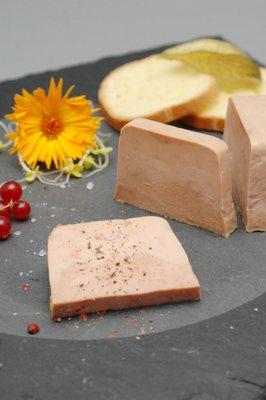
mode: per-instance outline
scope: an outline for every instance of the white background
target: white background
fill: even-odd
[[[1,51],[0,66],[0,81],[31,73],[94,60],[105,56],[119,54],[134,50],[143,49],[167,43],[189,39],[201,35],[221,34],[240,45],[251,53],[262,62],[266,63],[266,0],[128,0],[0,0],[0,46]]]

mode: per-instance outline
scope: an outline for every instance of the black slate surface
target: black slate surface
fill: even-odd
[[[0,399],[123,399],[179,399],[183,400],[240,399],[266,399],[266,384],[265,293],[265,233],[246,234],[241,227],[227,240],[207,232],[172,221],[171,225],[189,254],[193,267],[201,282],[203,291],[203,302],[186,305],[174,305],[146,309],[141,318],[138,310],[122,313],[110,313],[102,320],[92,318],[88,320],[89,326],[76,319],[59,324],[52,323],[49,318],[48,303],[49,290],[45,257],[39,257],[38,252],[46,247],[47,235],[55,224],[109,218],[122,218],[146,214],[132,207],[115,203],[112,199],[112,194],[115,176],[115,158],[118,135],[104,124],[103,131],[113,135],[107,139],[115,148],[109,168],[92,180],[96,185],[90,193],[84,181],[71,182],[71,187],[63,190],[46,188],[36,183],[25,190],[25,196],[32,201],[35,223],[17,224],[14,229],[23,233],[0,244]],[[99,84],[104,75],[113,68],[126,62],[162,50],[154,50],[101,60],[94,63],[65,69],[51,73],[56,77],[63,76],[67,86],[75,82],[78,92],[86,94],[95,101]],[[0,116],[11,110],[13,95],[24,87],[31,90],[39,86],[47,86],[51,71],[17,80],[0,84]],[[21,176],[14,157],[0,154],[0,181]],[[32,317],[40,323],[41,331],[38,337],[25,336],[25,327]],[[20,290],[20,284],[25,283],[25,278],[30,284],[30,291],[26,294]],[[106,338],[114,329],[119,338],[111,340]],[[149,322],[151,317],[156,320],[151,331]],[[123,324],[125,315],[129,323]]]

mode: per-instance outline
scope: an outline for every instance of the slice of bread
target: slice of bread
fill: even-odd
[[[207,104],[203,105],[201,109],[190,115],[181,120],[188,125],[197,128],[197,129],[208,130],[223,132],[228,102],[230,97],[233,95],[266,95],[266,68],[260,68],[262,81],[260,87],[256,93],[254,90],[240,90],[229,93],[224,91],[220,91],[217,95],[214,100],[209,101]]]
[[[164,59],[158,55],[154,55],[138,61],[131,62],[115,69],[105,77],[101,84],[98,95],[99,103],[103,113],[108,123],[118,131],[128,122],[137,117],[143,117],[162,122],[170,122],[193,113],[208,101],[214,98],[217,92],[217,86],[214,78],[208,75],[192,72],[180,62]]]

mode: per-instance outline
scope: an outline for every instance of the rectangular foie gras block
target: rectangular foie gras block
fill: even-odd
[[[224,133],[224,139],[228,146],[231,152],[233,160],[233,194],[247,231],[266,231],[266,96],[235,96],[230,99],[228,107]]]
[[[172,302],[200,300],[200,290],[199,283],[191,268],[187,255],[171,229],[167,221],[159,217],[148,216],[123,220],[110,220],[58,226],[54,229],[49,238],[48,247],[48,258],[49,276],[51,291],[51,314],[53,319],[86,313],[108,310],[117,310]]]
[[[164,216],[227,236],[236,229],[236,215],[233,204],[232,195],[231,158],[227,145],[220,139],[210,136],[145,119],[136,119],[122,127],[120,139],[118,157],[117,177],[115,193],[115,199],[155,213]]]

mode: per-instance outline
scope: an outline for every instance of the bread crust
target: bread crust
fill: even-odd
[[[171,122],[177,120],[194,112],[201,108],[203,104],[214,98],[217,93],[217,87],[216,83],[214,79],[210,79],[210,83],[209,86],[205,92],[198,96],[185,103],[174,106],[168,107],[160,111],[153,114],[137,116],[140,117],[145,118],[165,123]],[[117,69],[115,69],[108,74],[104,79],[101,84],[98,93],[98,100],[102,113],[106,120],[108,124],[116,130],[119,131],[124,125],[131,120],[125,119],[121,119],[114,116],[113,115],[105,101],[104,97],[105,89],[105,85],[106,81],[112,77],[112,74],[117,72]],[[139,62],[140,60],[134,61]],[[118,68],[123,68],[123,66]]]
[[[192,114],[194,115],[189,115],[183,118],[182,121],[183,122],[188,125],[195,128],[203,130],[209,130],[218,132],[223,133],[224,129],[225,122],[225,118],[221,117],[215,117]],[[262,67],[260,67],[262,82],[262,86],[261,90],[258,94],[265,95],[266,93],[266,87],[265,83],[266,79],[266,68]],[[235,95],[240,95],[242,94],[236,92]],[[249,94],[244,94],[247,95]]]
[[[183,122],[188,125],[197,129],[214,131],[218,132],[222,134],[224,130],[225,120],[222,118],[212,117],[214,118],[208,117],[203,117],[193,114],[195,115],[189,115],[182,118],[182,122]]]

